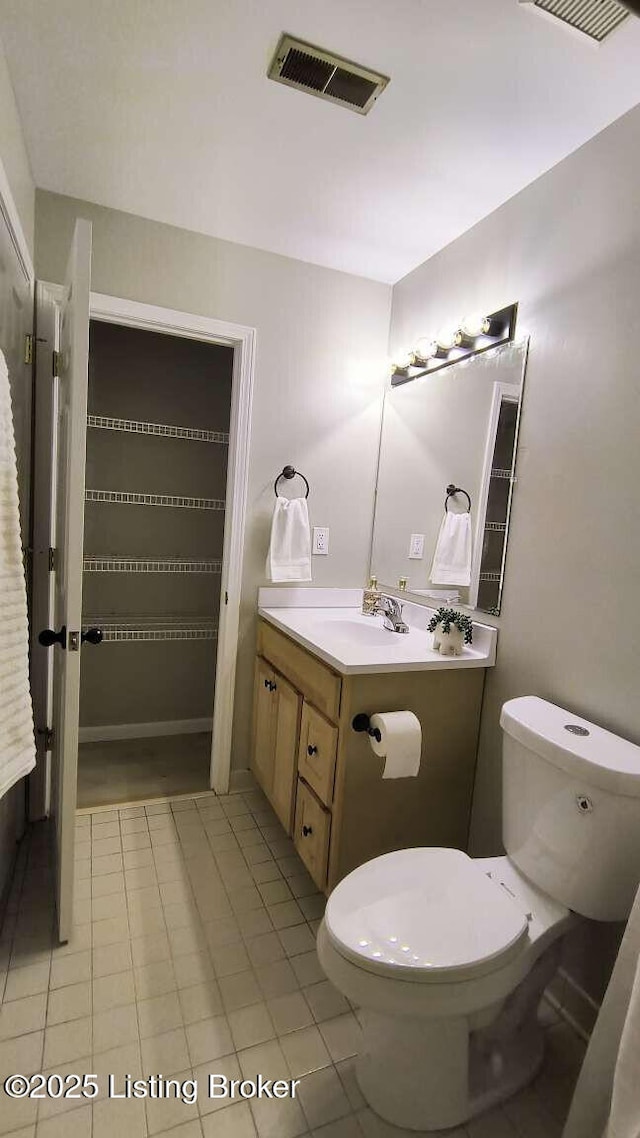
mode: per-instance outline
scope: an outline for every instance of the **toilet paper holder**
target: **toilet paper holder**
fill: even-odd
[[[367,732],[368,735],[376,739],[377,743],[381,741],[381,731],[377,728],[372,728],[370,722],[370,716],[365,713],[360,713],[355,715],[352,721],[352,727],[355,732]]]

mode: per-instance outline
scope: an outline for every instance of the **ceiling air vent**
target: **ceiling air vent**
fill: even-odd
[[[268,72],[269,78],[351,109],[361,114],[366,114],[389,81],[387,77],[283,33]]]
[[[518,0],[522,4],[529,4],[542,13],[554,17],[598,42],[602,42],[610,34],[628,17],[629,13],[623,5],[613,0]]]

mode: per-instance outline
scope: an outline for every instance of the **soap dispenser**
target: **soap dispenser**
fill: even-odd
[[[362,613],[366,615],[374,615],[380,595],[377,584],[377,576],[371,575],[368,587],[363,590],[362,607]]]

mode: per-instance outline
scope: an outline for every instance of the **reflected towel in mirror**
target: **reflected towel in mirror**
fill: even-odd
[[[444,584],[466,586],[470,585],[471,577],[472,548],[471,517],[469,512],[456,513],[448,510],[443,516],[430,572],[430,580],[435,584]]]

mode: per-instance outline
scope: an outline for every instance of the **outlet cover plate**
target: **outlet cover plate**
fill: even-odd
[[[422,559],[424,554],[424,544],[425,534],[412,534],[410,538],[409,555],[408,553],[409,559]]]
[[[329,551],[329,527],[313,527],[313,542],[312,551],[314,555],[328,555]]]

